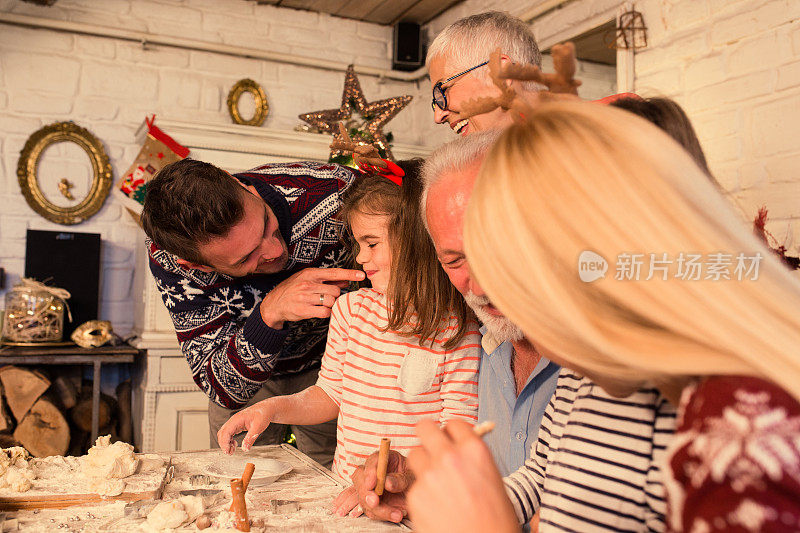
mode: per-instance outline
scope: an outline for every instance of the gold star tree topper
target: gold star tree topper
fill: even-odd
[[[340,108],[312,112],[299,115],[300,119],[316,127],[320,130],[332,134],[335,141],[340,140],[344,142],[348,139],[342,139],[338,124],[351,118],[354,108],[365,121],[364,128],[370,137],[370,142],[385,152],[387,158],[392,159],[392,155],[387,140],[383,131],[383,127],[406,106],[410,103],[413,97],[409,95],[399,96],[371,102],[367,102],[352,65],[348,65],[346,73]],[[330,154],[331,158],[341,154],[341,150],[332,150]]]

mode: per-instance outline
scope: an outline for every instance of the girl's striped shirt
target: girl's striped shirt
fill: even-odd
[[[378,449],[381,437],[390,437],[394,449],[405,455],[419,443],[414,431],[416,422],[427,418],[441,421],[457,418],[473,423],[477,422],[477,375],[480,359],[480,335],[475,323],[470,324],[467,335],[456,347],[446,350],[441,346],[457,328],[454,316],[440,330],[432,347],[429,340],[420,343],[419,336],[402,335],[392,331],[383,331],[389,318],[384,295],[370,288],[342,295],[333,306],[326,349],[317,383],[339,407],[337,426],[337,446],[332,470],[348,481],[353,471]]]

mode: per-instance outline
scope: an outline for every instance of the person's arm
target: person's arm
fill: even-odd
[[[150,267],[163,300],[172,318],[181,350],[188,362],[194,381],[212,401],[228,409],[242,408],[270,376],[278,355],[288,335],[288,329],[282,328],[283,320],[330,316],[330,308],[320,304],[319,294],[324,294],[327,301],[331,303],[341,290],[332,282],[363,279],[363,272],[336,268],[325,269],[309,268],[296,274],[279,284],[265,297],[263,292],[250,288],[244,289],[234,280],[213,272],[188,271],[179,266],[170,255],[148,243],[151,255]],[[280,321],[272,323],[272,327],[266,323],[264,308],[268,306],[283,308]],[[253,309],[246,318],[240,312],[245,309]]]
[[[235,435],[243,431],[248,431],[242,443],[242,450],[248,451],[261,433],[267,428],[270,423],[276,423],[292,425],[310,425],[322,423],[336,418],[339,411],[338,405],[319,387],[315,385],[292,395],[272,397],[257,403],[233,415],[219,430],[217,436],[219,446],[228,454],[232,454],[236,446]]]
[[[332,507],[334,513],[344,517],[355,505],[360,505],[364,512],[369,518],[398,523],[407,515],[408,511],[406,496],[408,490],[414,482],[414,477],[408,466],[406,457],[394,450],[390,449],[383,495],[379,497],[375,492],[377,481],[377,468],[378,452],[371,454],[362,466],[358,467],[351,476],[354,491],[344,491],[335,499]]]
[[[440,424],[452,419],[460,419],[473,424],[477,423],[478,399],[478,373],[481,352],[480,339],[476,324],[471,324],[468,333],[452,351],[446,355],[442,371],[440,391],[442,402],[442,410],[440,416]]]
[[[490,451],[483,442],[474,432],[471,425],[460,420],[452,420],[441,430],[434,420],[424,420],[417,424],[417,432],[422,446],[413,450],[408,459],[416,478],[408,496],[410,515],[415,531],[426,532],[457,531],[465,533],[490,531],[504,533],[519,532],[520,528]]]
[[[295,394],[270,398],[254,405],[238,413],[229,419],[218,432],[219,447],[232,454],[236,444],[233,436],[246,429],[247,433],[242,443],[242,447],[246,452],[271,422],[292,425],[313,425],[334,419],[338,416],[341,397],[342,375],[342,367],[347,348],[349,326],[352,315],[350,303],[355,293],[349,293],[336,300],[332,307],[326,349],[322,361],[317,384]]]
[[[357,467],[351,477],[353,485],[343,491],[335,498],[331,508],[332,512],[339,516],[349,515],[353,517],[360,515],[359,505],[368,517],[385,521],[400,522],[405,515],[405,492],[411,481],[406,475],[405,457],[391,449],[389,456],[384,494],[380,499],[374,491],[377,481],[377,451],[369,456],[363,465]],[[317,383],[337,402],[341,398],[342,376],[342,365],[346,351],[349,327],[352,319],[356,299],[360,297],[360,292],[346,294],[338,299],[333,308],[329,330],[328,343]]]
[[[292,322],[312,318],[328,318],[331,314],[331,308],[341,293],[351,282],[364,280],[365,275],[363,271],[339,268],[316,268],[308,267],[296,273],[277,285],[265,295],[259,306],[260,315],[264,324],[271,328],[283,328],[284,322]]]
[[[263,296],[262,291],[246,292],[232,280],[219,274],[185,270],[176,263],[171,255],[152,246],[150,268],[159,291],[173,321],[180,347],[189,364],[193,379],[198,386],[212,401],[225,408],[234,409],[244,406],[270,376],[277,356],[289,332],[268,327],[260,316],[257,299]],[[253,310],[246,319],[238,313],[249,307]]]
[[[352,318],[353,308],[352,301],[358,297],[358,293],[347,293],[337,299],[332,308],[325,351],[321,364],[316,385],[323,390],[336,405],[340,406],[342,393],[343,373],[343,364],[346,357],[350,326]]]

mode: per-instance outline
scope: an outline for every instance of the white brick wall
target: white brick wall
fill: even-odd
[[[712,171],[730,194],[748,220],[752,220],[760,206],[764,205],[769,209],[770,219],[767,229],[796,254],[800,248],[800,147],[800,68],[800,3],[795,0],[696,0],[664,1],[649,0],[637,3],[651,29],[651,47],[636,55],[637,90],[645,94],[666,94],[681,103],[694,122]],[[665,72],[671,73],[672,83],[663,83]]]

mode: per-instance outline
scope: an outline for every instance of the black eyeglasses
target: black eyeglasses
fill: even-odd
[[[432,92],[432,101],[431,105],[433,110],[437,107],[444,112],[448,105],[444,85],[445,84],[470,72],[489,63],[485,61],[462,72],[449,77],[442,81],[437,82],[433,87]]]

